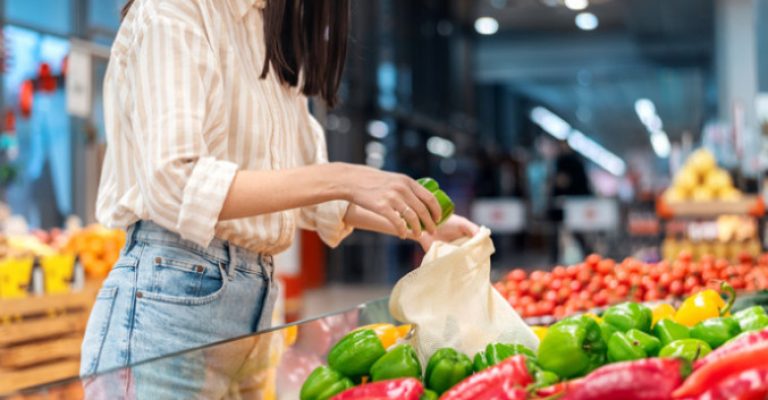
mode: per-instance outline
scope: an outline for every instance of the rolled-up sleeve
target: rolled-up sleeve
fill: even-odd
[[[352,233],[353,228],[343,221],[349,205],[347,201],[333,201],[299,209],[298,225],[302,228],[316,231],[323,242],[332,248],[338,246],[342,240]],[[324,130],[314,117],[310,115],[306,108],[307,122],[309,134],[304,136],[306,140],[302,144],[302,157],[305,165],[328,163],[327,149]]]
[[[204,33],[194,24],[172,16],[155,15],[147,22],[138,38],[133,76],[124,77],[133,91],[134,107],[131,122],[136,148],[141,154],[138,180],[147,213],[154,222],[202,246],[207,246],[213,238],[221,209],[238,168],[235,163],[217,159],[211,153],[208,144],[216,141],[215,135],[227,134],[206,119],[212,108],[222,103],[221,78],[216,65],[217,60]]]

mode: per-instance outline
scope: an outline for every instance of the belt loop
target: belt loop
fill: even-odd
[[[132,250],[136,243],[136,237],[138,232],[140,228],[141,221],[137,221],[132,225],[127,228],[127,239],[126,244],[124,247],[123,254],[127,254]]]
[[[229,264],[227,270],[228,279],[231,281],[233,280],[234,272],[236,268],[237,262],[237,249],[235,245],[228,241],[226,241],[226,245],[228,253],[228,260]]]
[[[266,269],[270,280],[274,279],[274,260],[272,255],[267,254],[263,254],[259,253],[259,263],[262,268]]]

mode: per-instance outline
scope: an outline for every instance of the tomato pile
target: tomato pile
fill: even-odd
[[[700,261],[693,261],[691,253],[682,253],[672,263],[664,261],[652,264],[629,258],[619,262],[593,254],[587,257],[584,262],[566,267],[558,266],[550,271],[527,271],[515,268],[494,286],[523,317],[548,316],[562,317],[576,312],[618,303],[626,300],[643,301],[672,300],[698,291],[714,280],[726,280],[737,290],[748,291],[768,289],[768,254],[764,254],[756,259],[744,254],[735,264],[709,256],[703,256]]]

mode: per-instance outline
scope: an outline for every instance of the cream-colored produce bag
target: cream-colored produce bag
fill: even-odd
[[[420,267],[402,278],[396,285],[391,295],[389,305],[391,314],[400,322],[413,324],[416,328],[410,342],[424,362],[439,348],[452,347],[470,356],[483,349],[487,344],[498,342],[521,344],[535,350],[538,346],[538,338],[510,305],[490,284],[490,257],[494,250],[489,230],[483,227],[474,237],[451,243],[436,242],[425,256]]]

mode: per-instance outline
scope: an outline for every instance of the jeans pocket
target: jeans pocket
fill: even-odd
[[[143,299],[186,305],[206,304],[218,298],[224,290],[227,282],[225,270],[223,264],[208,259],[190,250],[168,246],[148,248],[142,258],[142,267],[151,274],[149,287],[139,287]]]
[[[102,287],[98,294],[89,318],[81,349],[81,361],[80,376],[91,375],[97,371],[106,336],[108,332],[118,288],[116,287]]]

